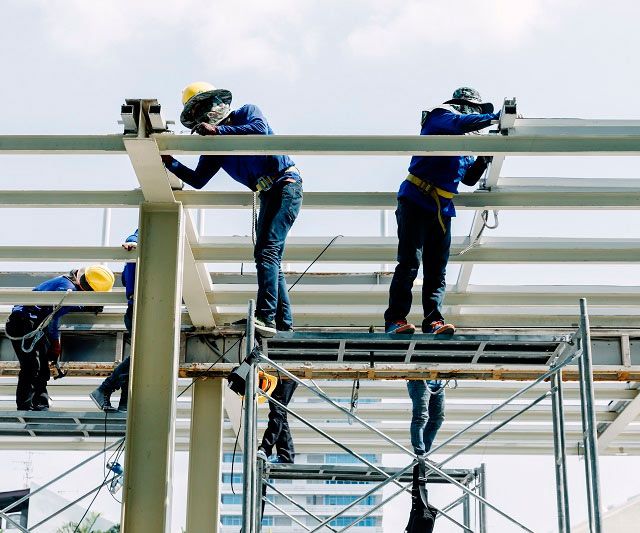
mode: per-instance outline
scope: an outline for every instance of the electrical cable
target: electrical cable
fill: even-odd
[[[309,270],[320,258],[335,241],[340,237],[345,237],[341,234],[335,236],[316,257],[296,280],[288,289],[287,292],[290,292],[293,287],[300,281]]]
[[[242,428],[242,423],[243,421],[241,417],[239,429],[236,436],[233,453],[232,457],[231,476],[231,489],[233,494],[236,495],[234,487],[234,475],[235,457],[238,444],[239,438]],[[240,413],[241,411],[241,414],[244,407],[244,395],[242,398]],[[246,465],[243,465],[243,476],[244,474],[244,470],[246,467]]]

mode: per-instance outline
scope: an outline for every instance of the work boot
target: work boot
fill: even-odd
[[[117,410],[120,412],[125,412],[126,414],[128,407],[128,390],[124,388],[122,389],[121,390],[121,394]]]
[[[265,450],[261,447],[259,447],[256,454],[257,458],[263,460],[264,462],[268,462],[268,457]]]
[[[266,320],[256,317],[255,320],[255,330],[258,335],[265,338],[269,338],[275,336],[277,333],[275,322],[266,321]]]
[[[415,333],[416,329],[415,325],[409,323],[405,320],[398,320],[393,322],[387,322],[385,325],[385,333],[402,334],[411,334]]]
[[[422,324],[422,329],[423,333],[429,334],[444,335],[453,335],[455,332],[455,325],[446,323],[442,320],[431,321],[430,323],[425,320]]]
[[[105,412],[113,412],[117,410],[111,405],[110,400],[111,392],[106,391],[100,387],[99,387],[90,393],[90,397],[99,409]]]

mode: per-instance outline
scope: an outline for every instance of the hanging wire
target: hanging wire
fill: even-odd
[[[458,257],[466,253],[470,250],[478,245],[482,235],[485,229],[495,229],[499,226],[498,211],[493,210],[494,222],[493,226],[488,224],[489,210],[483,210],[481,214],[481,218],[483,223],[481,228],[472,242],[465,248],[459,252],[451,255],[453,257]]]

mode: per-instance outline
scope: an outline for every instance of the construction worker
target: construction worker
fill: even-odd
[[[257,223],[254,255],[257,271],[258,291],[256,301],[256,332],[265,337],[274,336],[277,330],[287,331],[294,327],[285,279],[281,266],[286,237],[298,214],[302,203],[302,178],[292,159],[285,155],[253,155],[247,156],[225,155],[205,155],[200,157],[196,167],[193,171],[170,156],[161,156],[167,169],[189,185],[201,190],[220,169],[225,170],[231,178],[260,193],[260,211]],[[232,112],[230,107],[232,96],[229,90],[217,89],[207,82],[195,82],[185,88],[182,95],[183,110],[180,119],[183,125],[200,135],[270,135],[274,133],[261,111],[256,105],[247,104]]]
[[[130,360],[130,356],[127,356],[102,383],[102,384],[91,393],[90,397],[98,408],[106,412],[116,411],[110,401],[111,394],[120,388],[121,392],[117,410],[123,412],[127,412]],[[127,300],[127,308],[124,317],[124,323],[130,337],[132,334],[133,310],[133,301],[135,288],[136,270],[136,264],[133,262],[127,262],[124,267],[121,278],[124,287]],[[134,233],[128,237],[122,245],[125,250],[132,251],[137,248],[138,236],[138,228]]]
[[[409,395],[412,401],[412,418],[410,428],[410,437],[414,452],[419,458],[429,451],[445,418],[445,388],[443,382],[439,380],[407,380],[407,386]]]
[[[62,351],[59,319],[67,313],[80,311],[97,312],[103,311],[101,306],[62,306],[65,295],[71,291],[97,291],[104,292],[111,291],[114,281],[114,276],[110,269],[101,265],[93,265],[88,267],[73,270],[67,275],[59,276],[46,281],[35,287],[34,291],[65,291],[57,306],[21,305],[14,306],[5,326],[6,335],[10,338],[20,364],[16,396],[17,409],[31,411],[47,411],[51,403],[47,391],[47,383],[50,377],[49,361],[57,363]]]
[[[456,193],[460,181],[467,185],[476,185],[490,161],[489,157],[455,156],[413,156],[409,166],[409,174],[400,186],[396,214],[398,229],[398,263],[390,286],[389,305],[384,315],[386,333],[415,333],[416,327],[407,321],[412,302],[412,288],[422,261],[423,269],[422,303],[424,316],[422,323],[422,333],[451,334],[456,330],[453,325],[445,322],[441,309],[446,286],[445,277],[451,241],[451,217],[456,216],[452,199]],[[452,99],[424,114],[420,135],[460,135],[478,131],[488,126],[499,117],[499,113],[493,113],[493,104],[483,102],[478,91],[467,86],[455,90]]]
[[[269,461],[272,463],[294,463],[295,455],[295,451],[287,416],[287,412],[281,407],[269,401],[269,421],[264,433],[262,441],[257,452],[257,456],[265,461]],[[284,379],[286,380],[279,379],[276,387],[270,397],[287,407],[299,383],[292,380]],[[274,446],[276,450],[276,455],[272,457]]]

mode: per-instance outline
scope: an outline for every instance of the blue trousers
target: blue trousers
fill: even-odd
[[[445,391],[441,381],[409,380],[407,384],[409,395],[412,401],[412,417],[410,429],[411,442],[416,454],[423,454],[429,451],[445,418]]]
[[[100,386],[102,390],[110,394],[119,389],[121,389],[121,396],[126,399],[128,396],[128,389],[130,366],[130,358],[128,355],[113,371],[111,375],[106,378]],[[132,331],[133,303],[134,302],[130,301],[127,308],[124,318],[125,327],[131,336]]]
[[[424,323],[429,324],[434,321],[443,319],[441,309],[446,287],[445,276],[451,242],[451,217],[443,217],[446,233],[441,229],[436,212],[424,209],[407,199],[399,198],[396,213],[398,229],[398,244],[397,261],[398,261],[390,287],[389,306],[384,315],[386,323],[406,319],[410,312],[412,301],[412,288],[422,261],[423,269],[422,303],[424,315]]]
[[[256,241],[254,252],[257,273],[258,291],[256,301],[256,317],[269,322],[275,322],[278,330],[287,330],[292,328],[293,321],[285,278],[281,267],[281,263],[284,252],[286,238],[301,208],[303,195],[301,183],[286,182],[282,185],[278,184],[266,191],[260,193],[260,209],[256,231]]]

